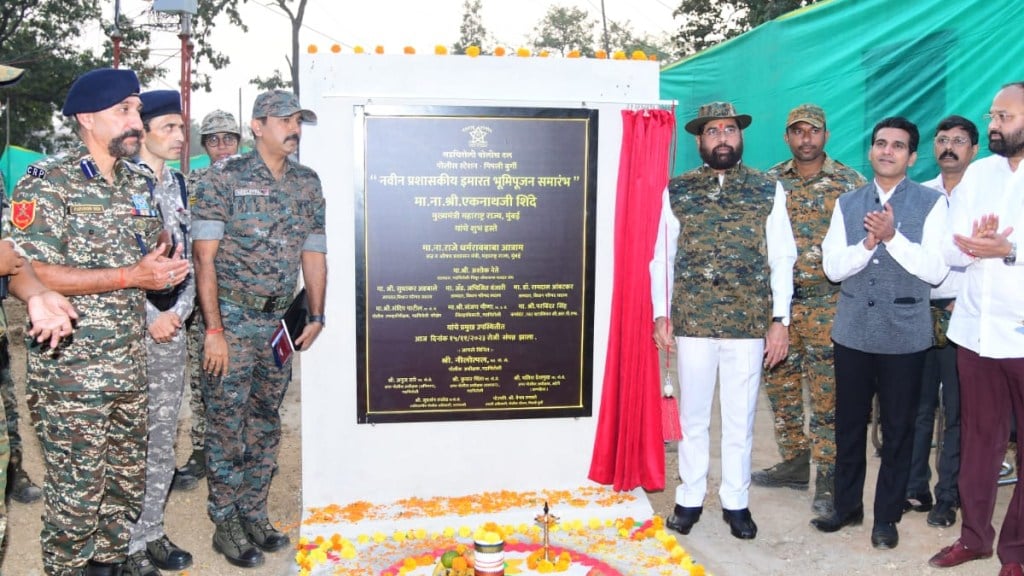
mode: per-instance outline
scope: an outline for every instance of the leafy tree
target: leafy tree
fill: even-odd
[[[535,51],[547,50],[560,53],[565,55],[574,50],[578,50],[583,56],[594,56],[594,30],[597,24],[595,20],[591,20],[587,12],[577,7],[552,6],[534,29],[533,46]]]
[[[9,104],[3,114],[10,114],[10,132],[7,136],[12,143],[34,149],[51,152],[73,139],[67,123],[64,129],[54,134],[53,123],[69,87],[75,78],[89,69],[112,65],[112,45],[107,39],[99,51],[81,48],[79,31],[102,22],[100,3],[94,0],[68,0],[60,2],[33,0],[4,0],[0,5],[0,61],[26,69],[26,74],[18,84],[0,91],[0,99]],[[137,71],[144,84],[161,75],[161,71],[147,65],[149,37],[147,30],[127,27],[123,32],[123,65]]]
[[[684,57],[715,45],[723,41],[739,35],[759,25],[790,11],[816,2],[818,0],[682,0],[681,4],[673,13],[674,18],[682,18],[683,22],[672,38],[677,56]]]
[[[621,49],[627,56],[638,50],[642,51],[647,55],[655,55],[659,61],[665,61],[672,55],[671,44],[665,39],[659,39],[647,34],[639,37],[632,29],[628,21],[622,23],[614,21],[609,21],[608,30],[608,43],[607,50],[611,53]]]
[[[469,46],[476,46],[483,50],[485,45],[489,40],[489,35],[482,21],[481,11],[482,7],[482,0],[464,0],[463,7],[464,11],[460,28],[460,37],[458,41],[452,48],[452,52],[458,54],[464,54]]]

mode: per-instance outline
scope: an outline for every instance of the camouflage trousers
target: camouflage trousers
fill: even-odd
[[[204,394],[207,411],[206,451],[208,474],[208,513],[213,522],[219,524],[237,515],[252,521],[267,519],[267,500],[280,442],[281,428],[279,409],[291,378],[291,363],[279,369],[275,364],[269,342],[280,315],[242,308],[221,300],[220,309],[229,350],[229,369],[227,374],[219,378],[205,377]]]
[[[7,471],[10,455],[10,449],[6,427],[6,423],[2,420],[0,420],[0,550],[3,549],[5,533],[6,533],[7,518],[4,494],[6,494],[7,475]],[[0,419],[5,419],[3,411],[0,411]],[[3,401],[6,408],[6,398]]]
[[[148,444],[145,475],[145,493],[140,516],[131,529],[129,554],[145,549],[146,543],[157,539],[164,535],[164,509],[173,479],[175,467],[174,447],[178,419],[183,397],[186,356],[185,331],[180,329],[169,343],[157,343],[146,333],[148,398]]]
[[[191,421],[190,438],[193,451],[203,450],[205,445],[204,439],[206,428],[205,403],[203,398],[202,373],[202,346],[205,330],[201,312],[197,308],[186,322],[187,342],[189,395],[189,403],[191,414]]]
[[[145,485],[146,437],[146,392],[94,392],[39,389],[33,386],[28,398],[30,411],[41,443],[45,463],[43,528],[40,535],[44,570],[48,576],[77,576],[91,558],[99,562],[121,562],[127,555],[131,523],[138,519]]]
[[[3,549],[7,521],[6,508],[3,496],[6,494],[7,472],[11,448],[10,436],[7,429],[9,425],[7,414],[14,412],[16,426],[17,420],[16,404],[17,400],[14,390],[14,385],[10,370],[10,359],[6,334],[0,336],[0,400],[3,404],[3,411],[0,411],[0,440],[0,550]]]
[[[764,375],[763,380],[773,413],[776,438],[782,458],[788,460],[810,448],[813,460],[820,466],[824,464],[826,472],[834,472],[836,450],[835,445],[835,384],[830,331],[834,310],[834,297],[795,299],[791,306],[790,343],[788,358]],[[810,396],[809,440],[805,430],[804,385],[808,388]]]
[[[6,423],[5,427],[11,451],[22,451],[22,441],[19,431],[19,422],[18,405],[14,382],[11,374],[9,349],[7,336],[3,334],[0,338],[0,396],[3,402]]]

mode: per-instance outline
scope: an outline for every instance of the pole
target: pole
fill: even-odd
[[[180,83],[182,100],[182,114],[184,126],[184,142],[182,147],[180,164],[182,173],[189,173],[190,149],[190,122],[191,116],[190,112],[191,90],[191,54],[192,44],[190,39],[191,29],[191,13],[181,13],[181,32],[178,36],[181,40],[181,79]]]
[[[120,0],[115,0],[113,29],[111,33],[111,37],[113,46],[113,68],[117,69],[119,67],[121,55],[121,44],[122,36],[118,24],[120,16]]]
[[[608,29],[606,16],[605,11],[605,4],[604,0],[601,0],[601,12],[603,31],[603,47],[605,51],[609,58],[611,57],[610,51]]]

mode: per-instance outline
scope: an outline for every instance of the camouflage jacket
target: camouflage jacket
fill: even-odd
[[[217,278],[220,287],[260,296],[291,296],[297,283],[301,251],[326,252],[325,221],[325,203],[319,178],[314,170],[287,159],[284,174],[280,180],[275,179],[257,152],[252,152],[227,158],[216,164],[197,182],[194,193],[196,201],[193,211],[193,240],[219,240],[216,262]]]
[[[810,178],[802,178],[797,171],[796,165],[792,159],[779,163],[768,170],[766,174],[781,181],[787,193],[787,206],[799,255],[794,268],[794,298],[829,297],[838,292],[840,286],[829,282],[823,271],[821,242],[827,232],[836,200],[843,193],[858,188],[867,182],[859,172],[827,156],[819,173]]]
[[[69,154],[49,157],[31,165],[14,190],[11,217],[14,228],[12,235],[33,259],[50,264],[83,269],[117,268],[133,265],[141,258],[143,247],[153,247],[163,226],[144,179],[119,160],[113,167],[113,185],[103,179],[86,148],[81,147]],[[126,289],[109,292],[68,297],[79,313],[74,335],[62,341],[56,351],[30,345],[28,359],[29,387],[75,391],[143,391],[146,385],[145,374],[146,360],[144,342],[145,295],[141,289]]]
[[[724,181],[720,186],[717,172],[706,166],[684,173],[670,182],[668,188],[671,211],[680,224],[674,267],[672,310],[674,332],[678,336],[724,338],[762,338],[766,332],[771,313],[770,269],[766,241],[768,220],[776,201],[776,182],[755,169],[740,164],[726,171]],[[789,295],[787,290],[784,309],[788,311]],[[785,219],[784,205],[779,209]],[[787,244],[792,251],[792,237]]]

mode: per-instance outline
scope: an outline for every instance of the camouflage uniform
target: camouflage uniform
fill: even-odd
[[[79,313],[74,337],[64,339],[55,351],[29,342],[27,382],[30,408],[44,454],[45,467],[43,527],[41,537],[44,567],[48,575],[76,575],[88,561],[121,562],[127,554],[130,525],[140,512],[145,480],[146,424],[146,360],[144,342],[145,296],[142,290],[128,289],[68,297]],[[162,226],[143,179],[117,160],[112,171],[113,185],[103,180],[84,145],[69,155],[48,158],[30,167],[15,189],[12,216],[17,223],[20,209],[23,217],[13,236],[34,260],[89,270],[134,265],[141,256],[139,242],[154,246]],[[32,221],[23,216],[34,207]]]
[[[147,543],[164,536],[164,509],[175,469],[174,445],[183,392],[186,357],[185,332],[180,328],[169,342],[157,343],[147,329],[145,336],[147,359],[148,405],[148,450],[146,458],[146,486],[141,515],[132,527],[129,553],[134,553],[145,549]],[[187,257],[189,248],[187,231],[190,216],[181,200],[181,189],[175,171],[165,166],[158,183],[147,167],[144,172],[153,183],[153,201],[160,206],[164,229],[168,230],[185,250],[183,254]],[[195,279],[191,276],[176,288],[177,299],[167,311],[176,313],[179,319],[185,320],[192,313],[195,300]],[[151,302],[146,301],[146,323],[149,327],[162,312]]]
[[[325,204],[318,175],[312,170],[288,159],[281,179],[276,181],[256,150],[220,161],[196,186],[193,225],[193,240],[220,240],[215,262],[220,300],[220,312],[229,349],[230,369],[222,378],[205,378],[204,397],[208,424],[206,442],[209,493],[208,512],[213,521],[219,525],[235,517],[252,522],[267,521],[267,499],[281,434],[279,408],[291,377],[291,365],[277,368],[268,342],[297,285],[300,253],[304,251],[326,252],[325,224]]]
[[[203,398],[203,389],[202,380],[204,376],[202,369],[202,351],[204,328],[202,316],[197,308],[186,322],[189,390],[190,389],[189,403],[191,414],[190,438],[193,451],[201,451],[205,450],[206,416],[206,410]],[[189,172],[188,183],[190,209],[195,205],[195,196],[194,191],[197,184],[210,169],[203,168]]]
[[[827,231],[836,199],[844,192],[857,188],[866,182],[862,174],[827,156],[820,172],[810,178],[801,178],[793,159],[779,163],[766,172],[781,182],[787,192],[787,203],[798,253],[794,271],[794,293],[791,310],[790,349],[787,359],[765,374],[765,388],[773,411],[776,437],[783,460],[790,460],[809,449],[821,472],[832,476],[835,464],[835,397],[830,328],[838,293],[838,285],[829,282],[822,267],[821,241]],[[811,401],[810,433],[811,447],[804,431],[803,385],[809,388]]]
[[[7,431],[8,426],[6,415],[11,405],[11,411],[17,412],[13,408],[16,404],[13,382],[10,373],[10,360],[8,352],[7,323],[5,311],[0,305],[0,344],[1,348],[0,355],[0,399],[3,403],[4,410],[0,414],[4,420],[0,422],[0,495],[4,495],[6,491],[7,477],[7,468],[10,456],[10,440]],[[7,521],[6,509],[4,498],[0,498],[0,550],[3,547]],[[4,204],[4,212],[9,215],[7,203],[7,196],[2,176],[0,174],[0,199]],[[7,382],[10,382],[10,390],[8,390]]]

